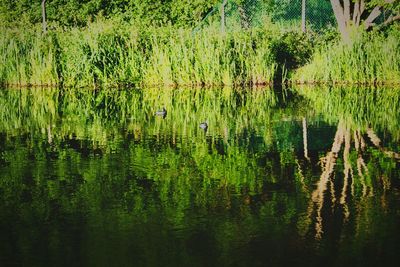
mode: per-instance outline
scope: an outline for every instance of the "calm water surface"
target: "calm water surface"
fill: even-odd
[[[398,266],[400,246],[400,90],[379,88],[349,88],[241,89],[224,88],[220,89],[156,89],[106,90],[0,89],[0,266],[280,266],[284,265],[325,266]],[[163,107],[167,110],[165,116],[155,116],[155,112]],[[199,127],[201,122],[207,122],[208,127],[205,131]]]

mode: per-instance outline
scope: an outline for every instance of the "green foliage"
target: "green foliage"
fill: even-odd
[[[395,0],[394,1],[380,0],[367,0],[366,3],[367,7],[368,7],[371,9],[379,5],[379,6],[383,6],[386,9],[391,10],[395,12],[399,12],[400,4],[400,2]]]
[[[278,41],[273,44],[273,49],[276,60],[280,65],[284,65],[288,69],[294,69],[307,63],[309,59],[312,55],[313,49],[313,44],[310,38],[310,36],[299,32],[285,32]]]
[[[302,68],[298,69],[292,78],[294,81],[305,82],[331,82],[370,83],[400,83],[400,46],[399,29],[395,26],[385,32],[381,33],[377,32],[366,33],[360,38],[354,42],[351,46],[343,45],[339,43],[330,43],[320,46],[314,54],[311,63]]]
[[[87,0],[83,1],[73,0],[46,0],[47,18],[51,25],[74,26],[85,26],[88,22],[92,21],[98,16],[103,16],[107,18],[112,18],[119,17],[127,21],[130,21],[144,25],[159,25],[171,24],[179,26],[194,26],[217,1],[199,0],[190,1],[186,0],[181,1],[163,0],[118,0],[114,1],[94,0]],[[8,23],[19,23],[23,16],[29,23],[37,23],[41,21],[41,12],[40,1],[24,0],[11,1],[7,0],[0,0],[0,21]]]
[[[132,133],[140,138],[144,136],[156,134],[160,136],[168,135],[172,129],[180,136],[184,134],[189,137],[200,141],[204,139],[204,133],[198,126],[199,122],[208,119],[209,129],[208,133],[222,136],[245,135],[248,128],[253,126],[265,130],[264,142],[271,144],[270,138],[271,134],[267,125],[271,122],[272,110],[277,104],[276,95],[269,89],[252,90],[246,94],[240,89],[226,88],[217,90],[162,88],[152,88],[141,90],[100,90],[94,91],[89,89],[75,90],[62,90],[62,94],[56,89],[32,89],[8,90],[0,91],[1,103],[0,130],[11,134],[27,133],[31,128],[38,132],[49,126],[53,128],[52,133],[61,140],[66,137],[71,136],[90,140],[99,145],[104,145],[113,140],[121,140],[125,137],[119,132],[118,128],[125,127]],[[168,117],[164,120],[154,117],[154,111],[164,106],[168,111]],[[55,122],[60,120],[61,113],[66,125],[57,125]],[[262,131],[256,134],[262,136]],[[12,108],[17,105],[19,109]]]
[[[278,63],[288,62],[284,57],[294,57],[287,59],[297,63],[305,57],[309,47],[305,45],[305,36],[292,33],[281,35],[272,27],[256,28],[249,31],[231,32],[222,36],[218,28],[211,27],[195,34],[189,30],[170,27],[154,27],[142,28],[117,20],[98,20],[83,29],[74,28],[66,30],[58,28],[42,36],[39,27],[21,33],[10,29],[4,29],[4,34],[0,40],[0,54],[3,63],[0,67],[0,82],[4,84],[34,84],[38,85],[61,84],[68,86],[115,86],[123,84],[207,85],[216,84],[234,85],[243,84],[264,84],[273,82]]]

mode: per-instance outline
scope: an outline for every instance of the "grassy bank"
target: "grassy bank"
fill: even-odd
[[[381,83],[381,84],[400,83],[400,30],[394,28],[384,33],[369,33],[364,35],[349,46],[333,42],[321,46],[315,51],[311,62],[307,65],[297,70],[291,80],[302,83],[362,83],[366,84]]]
[[[186,85],[190,86],[219,85],[261,85],[285,81],[289,78],[296,82],[347,83],[400,83],[400,29],[393,29],[382,34],[369,33],[351,46],[339,45],[335,38],[331,38],[332,32],[323,34],[308,33],[307,35],[266,22],[264,27],[245,30],[232,31],[222,34],[219,28],[211,26],[195,33],[190,29],[179,29],[172,27],[145,27],[115,20],[99,19],[83,28],[69,28],[53,27],[47,34],[43,34],[39,25],[24,29],[1,28],[0,41],[0,85],[61,85],[69,87],[110,87],[132,85],[148,86],[153,85]]]
[[[0,83],[19,85],[52,85],[61,84],[67,86],[98,86],[135,84],[150,85],[203,85],[222,84],[226,85],[241,84],[265,84],[273,81],[278,65],[277,57],[283,42],[275,29],[258,29],[250,31],[231,32],[227,34],[221,34],[220,30],[212,28],[195,33],[188,29],[175,29],[168,27],[146,29],[123,23],[108,20],[95,22],[84,28],[54,29],[43,35],[38,27],[26,30],[22,29],[14,30],[2,29],[3,34],[0,38]]]

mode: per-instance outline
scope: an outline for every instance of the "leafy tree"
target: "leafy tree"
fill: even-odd
[[[342,38],[345,43],[349,43],[351,40],[351,33],[353,28],[360,28],[362,25],[365,31],[377,25],[376,20],[382,13],[386,9],[392,12],[391,16],[382,22],[383,26],[400,19],[400,1],[396,0],[330,0],[338,25]]]
[[[108,18],[115,17],[120,17],[124,19],[146,25],[156,25],[171,24],[179,26],[192,26],[204,16],[219,0],[182,0],[178,1],[168,0],[116,0],[112,1],[100,0],[46,0],[46,17],[49,22],[56,22],[62,25],[69,26],[84,26],[91,20],[100,15]],[[42,19],[41,6],[42,0],[0,0],[0,20],[4,23],[10,23],[16,21],[20,21],[22,17],[31,23],[39,23]]]

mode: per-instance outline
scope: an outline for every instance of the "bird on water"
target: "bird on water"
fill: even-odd
[[[165,118],[167,114],[167,111],[164,106],[161,110],[157,110],[155,113],[156,116],[160,116],[164,118]]]
[[[199,127],[205,131],[207,131],[208,127],[208,125],[207,121],[205,122],[201,122],[199,126]]]

